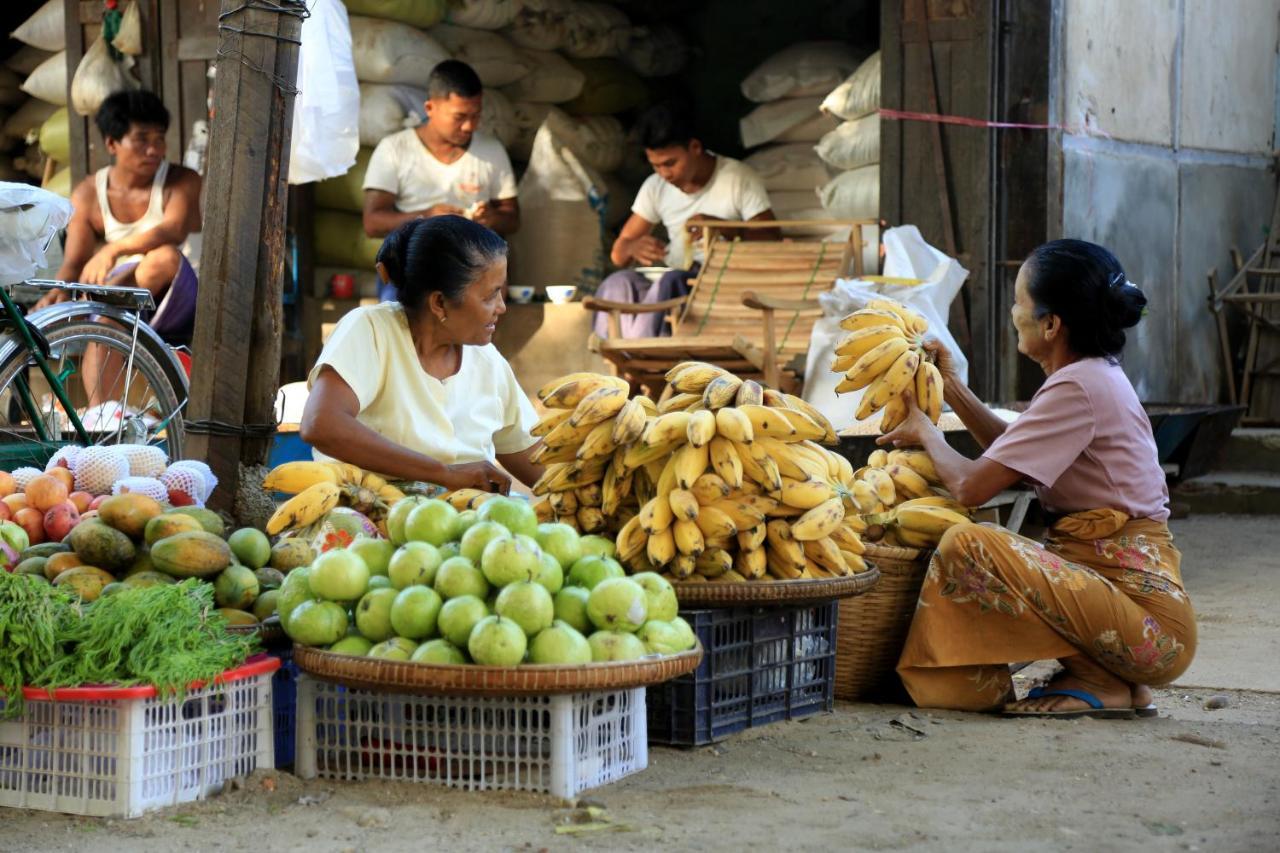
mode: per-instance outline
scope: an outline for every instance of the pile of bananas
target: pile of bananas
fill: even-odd
[[[970,520],[970,511],[946,492],[928,454],[920,450],[877,450],[871,453],[865,466],[857,471],[852,489],[853,499],[862,513],[865,540],[887,545],[933,549],[950,526]]]
[[[533,493],[547,496],[538,506],[539,516],[565,522],[584,532],[615,533],[619,559],[634,572],[660,570],[673,580],[692,582],[733,582],[838,577],[864,570],[860,532],[866,528],[851,494],[856,480],[850,463],[817,442],[834,442],[837,434],[823,415],[800,399],[735,376],[720,367],[700,362],[684,362],[668,371],[669,395],[659,404],[643,396],[631,398],[625,381],[596,374],[572,374],[539,389],[538,397],[550,410],[533,431],[544,440],[534,459],[548,466]]]
[[[379,475],[365,471],[354,465],[333,461],[293,461],[281,464],[270,471],[264,479],[263,489],[268,492],[280,492],[294,496],[278,507],[267,523],[266,532],[272,535],[308,527],[339,506],[347,506],[360,512],[379,525],[385,517],[389,506],[405,496],[403,492]]]
[[[844,318],[839,326],[849,332],[836,347],[836,357],[830,369],[845,376],[835,389],[838,394],[865,389],[855,416],[860,421],[883,409],[880,431],[887,434],[905,420],[908,410],[902,394],[909,389],[914,393],[917,404],[935,424],[940,418],[943,399],[943,379],[937,368],[926,356],[922,340],[929,327],[923,316],[901,304],[887,299],[876,299]]]

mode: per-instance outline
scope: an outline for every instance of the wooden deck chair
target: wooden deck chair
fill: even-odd
[[[803,382],[804,355],[807,351],[814,321],[822,313],[816,295],[831,289],[838,278],[862,275],[863,227],[878,224],[872,220],[842,221],[760,221],[738,222],[690,220],[690,225],[702,227],[703,264],[686,297],[641,305],[588,298],[582,303],[586,309],[608,313],[608,338],[592,337],[591,348],[612,364],[615,373],[656,398],[662,391],[666,370],[683,360],[712,362],[745,378],[755,378],[781,389],[797,392]],[[624,340],[621,336],[621,315],[671,311],[672,336]],[[757,228],[817,228],[850,228],[848,239],[824,242],[820,238],[749,241],[740,238],[745,230]]]

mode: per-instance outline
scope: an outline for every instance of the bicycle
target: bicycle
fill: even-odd
[[[152,294],[144,288],[96,286],[33,278],[20,283],[0,284],[0,463],[0,469],[9,470],[25,465],[43,468],[58,448],[67,445],[138,443],[162,445],[170,458],[182,458],[185,435],[182,413],[187,401],[188,377],[174,350],[141,319],[141,312],[155,308]],[[113,414],[101,403],[87,425],[75,403],[82,394],[87,401],[102,395],[101,382],[92,389],[67,384],[81,369],[81,363],[90,344],[101,347],[100,353],[123,360],[123,372],[112,384],[112,390],[124,383]],[[72,299],[23,315],[12,297],[23,292],[40,293],[57,288],[70,293]]]

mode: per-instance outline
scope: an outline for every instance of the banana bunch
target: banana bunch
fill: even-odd
[[[855,479],[851,463],[821,445],[837,438],[827,418],[800,399],[735,376],[720,367],[700,362],[683,362],[667,373],[669,391],[658,404],[643,396],[628,399],[625,382],[610,377],[577,373],[541,388],[537,395],[550,410],[533,431],[544,441],[534,458],[548,466],[533,491],[546,499],[537,506],[540,515],[568,523],[583,532],[614,531],[620,560],[633,571],[665,571],[673,580],[724,582],[834,577],[863,570],[861,523],[847,487]]]
[[[947,493],[928,454],[921,450],[878,450],[869,455],[867,465],[855,472],[855,481],[850,490],[865,525],[864,539],[889,545],[934,549],[949,526],[970,520],[970,511]]]
[[[404,493],[381,476],[350,464],[336,461],[291,461],[273,468],[264,479],[263,491],[284,493],[294,496],[277,508],[266,525],[266,530],[271,536],[284,531],[308,527],[338,506],[346,506],[365,514],[376,523],[384,518],[390,505],[404,497]]]
[[[830,369],[845,376],[836,387],[837,394],[865,389],[855,416],[861,421],[883,410],[880,426],[881,432],[887,433],[903,422],[908,412],[902,394],[909,390],[913,392],[918,405],[935,424],[940,419],[943,396],[943,380],[936,366],[927,359],[922,339],[928,328],[927,320],[915,311],[893,300],[875,299],[843,319],[839,326],[850,333],[836,346],[836,357]]]

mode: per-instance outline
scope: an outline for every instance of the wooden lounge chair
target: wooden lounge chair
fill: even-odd
[[[687,296],[658,303],[641,305],[588,298],[583,301],[585,309],[608,313],[608,338],[592,337],[590,347],[610,363],[617,374],[655,397],[662,392],[665,371],[680,361],[694,359],[714,363],[746,378],[755,378],[782,389],[797,393],[803,382],[804,361],[814,321],[822,313],[816,295],[832,288],[837,278],[862,275],[862,227],[878,224],[873,221],[766,221],[736,222],[691,220],[702,229],[703,265]],[[824,242],[817,238],[752,241],[740,239],[744,230],[756,228],[823,228],[850,227],[847,240]],[[621,337],[621,315],[656,312],[671,312],[672,336],[626,340]]]

